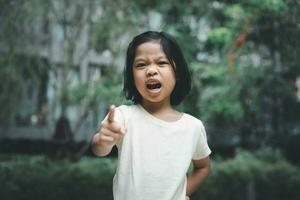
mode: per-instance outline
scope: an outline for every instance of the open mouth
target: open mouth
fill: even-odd
[[[146,87],[151,90],[157,89],[161,88],[161,83],[149,83],[145,85],[147,86]]]

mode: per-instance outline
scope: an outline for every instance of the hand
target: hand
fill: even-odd
[[[191,199],[187,196],[186,195],[185,200],[189,200]]]
[[[116,107],[113,105],[111,105],[109,111],[108,116],[103,122],[102,120],[101,127],[99,133],[99,144],[105,145],[105,146],[109,145],[110,146],[116,144],[116,143],[125,133],[125,126],[115,121],[115,111]]]

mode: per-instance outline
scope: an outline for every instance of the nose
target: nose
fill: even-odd
[[[147,69],[147,73],[146,71],[147,75],[148,76],[153,76],[157,74],[158,74],[157,67],[153,65],[150,65]]]

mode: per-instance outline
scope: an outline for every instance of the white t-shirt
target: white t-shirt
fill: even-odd
[[[207,157],[212,152],[208,146],[204,127],[201,121],[188,114],[183,114],[181,118],[175,122],[167,122],[159,119],[150,114],[141,105],[123,106],[116,108],[115,120],[125,125],[127,131],[122,140],[117,144],[118,150],[118,167],[113,182],[113,186],[114,200],[185,200],[186,186],[187,182],[186,175],[192,159],[197,160]]]

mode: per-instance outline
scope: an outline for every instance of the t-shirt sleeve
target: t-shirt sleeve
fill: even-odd
[[[194,153],[192,157],[193,160],[199,160],[204,158],[210,155],[211,151],[209,147],[207,142],[207,138],[205,128],[201,122],[200,128],[199,129],[199,133],[196,141],[196,145]]]

